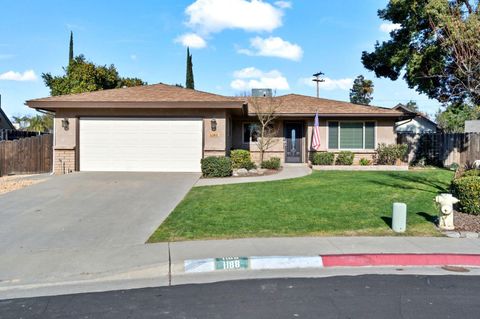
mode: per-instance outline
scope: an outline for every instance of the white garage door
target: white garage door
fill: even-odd
[[[80,118],[80,136],[79,140],[80,148],[80,171],[140,171],[163,172],[200,172],[200,161],[202,157],[202,119],[140,118]]]

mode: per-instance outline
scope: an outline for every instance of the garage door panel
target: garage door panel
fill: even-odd
[[[87,171],[147,171],[200,172],[200,160],[202,156],[202,120],[178,119],[141,119],[97,118],[80,118],[80,170]]]

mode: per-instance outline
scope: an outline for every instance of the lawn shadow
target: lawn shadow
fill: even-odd
[[[438,216],[429,214],[425,212],[418,212],[416,214],[424,218],[426,221],[431,223],[437,226],[438,226]]]
[[[392,219],[391,217],[383,216],[380,218],[386,223],[388,227],[392,228]]]
[[[441,193],[448,192],[448,186],[442,182],[438,180],[429,180],[425,178],[411,174],[397,174],[397,172],[385,172],[385,176],[386,175],[393,178],[395,182],[386,182],[376,179],[369,181],[382,186],[386,186],[391,187],[408,190],[415,190],[427,192],[432,193]]]

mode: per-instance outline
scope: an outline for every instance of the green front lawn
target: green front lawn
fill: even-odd
[[[438,234],[431,220],[437,213],[433,198],[439,193],[446,191],[453,176],[452,172],[438,169],[404,172],[361,172],[317,171],[306,177],[281,181],[201,187],[193,188],[185,198],[150,238],[149,242],[203,239],[277,236],[332,235],[393,235],[390,225],[392,202],[405,202],[408,207],[408,222],[406,235],[430,236]]]

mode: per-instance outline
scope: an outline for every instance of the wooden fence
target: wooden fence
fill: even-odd
[[[24,131],[8,129],[0,129],[0,141],[13,140],[30,137],[41,135],[46,133],[35,132],[31,131]]]
[[[456,163],[462,166],[473,162],[480,159],[480,133],[425,133],[421,134],[399,133],[397,136],[397,143],[402,144],[406,144],[409,146],[408,161],[414,164],[423,161],[426,165],[447,166]]]
[[[44,173],[50,172],[52,170],[53,160],[53,134],[47,134],[38,136],[20,139],[12,141],[0,141],[0,176],[11,174],[21,174]]]

